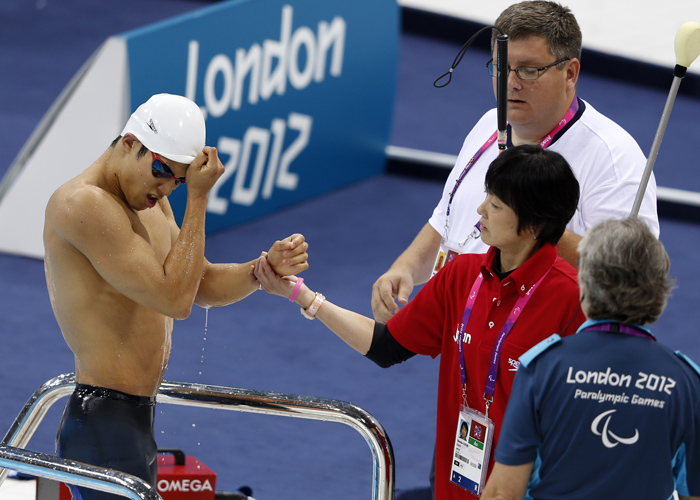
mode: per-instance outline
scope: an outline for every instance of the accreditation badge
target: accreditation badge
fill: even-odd
[[[462,406],[460,410],[455,441],[450,477],[451,482],[479,497],[485,484],[494,430],[493,422],[487,417],[478,411]]]
[[[461,250],[458,250],[459,247],[457,242],[453,242],[449,240],[441,242],[440,248],[436,257],[431,277],[435,275],[439,270],[452,260],[456,256],[461,254]]]

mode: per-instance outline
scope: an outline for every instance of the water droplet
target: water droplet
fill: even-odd
[[[208,322],[209,309],[207,307],[205,310],[205,323],[204,328],[203,341],[206,341]],[[200,361],[200,365],[204,363],[204,354],[203,354],[205,349],[203,345],[202,349],[202,353]],[[203,374],[200,370],[199,375]]]

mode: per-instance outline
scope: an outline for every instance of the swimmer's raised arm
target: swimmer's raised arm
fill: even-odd
[[[46,238],[56,238],[74,247],[86,257],[100,276],[126,298],[167,316],[179,319],[189,316],[204,265],[204,224],[208,191],[223,172],[223,167],[216,156],[215,150],[209,149],[208,154],[200,153],[188,169],[187,179],[193,183],[188,188],[187,206],[182,227],[175,242],[170,246],[167,256],[157,255],[151,242],[155,238],[169,237],[165,226],[162,234],[153,228],[147,231],[146,226],[151,221],[142,221],[139,214],[131,207],[142,200],[123,200],[98,185],[79,181],[68,183],[57,190],[48,203],[46,212],[47,226]],[[162,198],[146,217],[165,220],[164,208],[170,209],[165,197],[172,189],[157,192]],[[134,148],[139,148],[140,144],[128,134],[118,144],[118,155],[135,156]],[[142,195],[145,201],[156,195],[146,190]],[[148,158],[136,160],[148,162]],[[115,183],[123,182],[117,177]]]
[[[131,228],[139,223],[138,218],[124,210],[123,206],[109,194],[93,186],[85,186],[63,196],[60,190],[49,201],[46,217],[56,236],[73,246],[87,258],[100,276],[120,293],[129,299],[173,318],[188,317],[197,288],[203,262],[203,235],[196,237],[190,232],[192,246],[183,244],[174,247],[162,265],[149,242]]]

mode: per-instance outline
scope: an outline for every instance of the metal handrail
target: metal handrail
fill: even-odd
[[[24,406],[6,434],[0,445],[25,448],[39,425],[52,405],[59,399],[70,395],[75,387],[74,373],[60,375],[47,381],[35,391]],[[0,486],[6,475],[6,471],[0,471]]]
[[[140,478],[127,474],[82,463],[64,459],[45,454],[14,447],[0,445],[0,466],[28,474],[45,478],[69,483],[131,498],[133,500],[162,500],[155,489]]]
[[[370,414],[358,406],[343,401],[290,394],[250,390],[199,384],[163,381],[156,398],[159,403],[230,410],[336,422],[348,425],[360,433],[369,445],[373,460],[373,475],[372,500],[394,500],[394,460],[393,449],[386,433],[380,423]],[[48,410],[55,401],[72,393],[75,386],[74,374],[63,374],[46,382],[32,395],[10,428],[1,444],[5,446],[25,447]],[[7,473],[4,469],[0,474],[0,486]]]

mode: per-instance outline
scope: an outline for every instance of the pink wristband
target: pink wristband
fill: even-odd
[[[289,298],[290,301],[294,302],[298,295],[304,280],[303,278],[297,278],[297,280],[295,286],[291,295]]]

